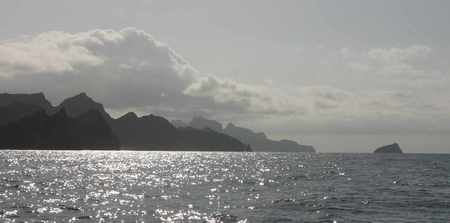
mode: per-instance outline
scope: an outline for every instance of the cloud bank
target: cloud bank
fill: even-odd
[[[83,91],[87,93],[113,111],[125,111],[132,110],[163,114],[173,118],[189,118],[195,115],[205,115],[224,120],[259,119],[263,123],[275,120],[284,128],[305,128],[326,131],[331,124],[338,128],[359,130],[373,126],[384,126],[388,129],[412,125],[422,126],[429,121],[425,116],[445,114],[450,108],[427,100],[426,95],[418,96],[410,89],[358,91],[351,91],[328,85],[314,86],[297,86],[293,88],[286,88],[269,83],[263,84],[246,83],[201,72],[175,51],[146,32],[133,28],[127,28],[122,30],[94,30],[78,33],[70,33],[55,31],[0,42],[0,90],[8,92],[45,92],[54,103]],[[408,75],[424,77],[431,73],[423,65],[433,52],[429,46],[417,45],[405,48],[374,48],[360,53],[350,49],[341,49],[339,53],[342,67],[347,67],[350,71],[368,75],[375,79],[382,79],[391,75],[403,76]]]
[[[133,28],[127,28],[119,31],[111,30],[95,30],[74,34],[54,31],[28,37],[0,42],[0,88],[6,91],[25,92],[43,91],[47,93],[51,99],[56,100],[75,94],[80,91],[86,92],[112,109],[139,108],[165,108],[169,110],[195,110],[214,111],[268,113],[293,112],[298,108],[291,108],[291,103],[286,102],[286,96],[275,97],[262,86],[255,86],[200,73],[182,57],[166,45],[154,39],[149,33]]]

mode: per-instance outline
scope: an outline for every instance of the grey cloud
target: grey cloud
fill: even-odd
[[[106,105],[110,109],[136,108],[148,111],[149,109],[156,110],[176,111],[184,113],[191,113],[199,111],[214,113],[237,113],[250,112],[267,114],[289,112],[299,112],[303,108],[286,95],[276,93],[264,86],[241,83],[211,75],[204,75],[197,70],[187,61],[166,45],[154,39],[149,33],[133,28],[127,28],[119,31],[111,30],[95,30],[79,33],[69,33],[53,31],[44,33],[34,36],[5,41],[0,43],[0,85],[1,89],[14,92],[43,91],[54,101],[58,101],[65,97],[84,91]]]

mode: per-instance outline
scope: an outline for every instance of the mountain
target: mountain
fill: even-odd
[[[374,153],[396,153],[400,154],[403,153],[403,152],[400,147],[398,143],[393,143],[393,144],[380,147],[375,150]]]
[[[48,112],[52,112],[53,108],[49,101],[45,97],[42,93],[32,94],[9,94],[5,93],[0,95],[0,126],[11,122],[16,121],[24,117],[32,114],[38,111],[42,110]]]
[[[189,127],[189,124],[181,120],[173,120],[171,121],[172,125],[173,125],[177,128],[180,128]]]
[[[1,94],[0,95],[0,107],[8,106],[9,105],[15,102],[24,104],[29,105],[33,105],[39,107],[48,112],[50,112],[53,108],[53,107],[50,102],[46,99],[43,93],[25,94],[15,94],[3,93]]]
[[[250,144],[254,151],[265,152],[315,152],[314,146],[305,145],[301,145],[294,141],[288,140],[282,140],[278,141],[269,139],[264,133],[256,133],[249,129],[244,128],[236,126],[231,123],[229,123],[223,131],[226,134],[236,138],[245,143]]]
[[[122,146],[129,147],[148,147],[165,146],[174,145],[174,140],[177,136],[177,130],[170,122],[163,118],[158,116],[150,115],[139,117],[134,113],[130,112],[112,122],[112,126],[115,133],[118,136]]]
[[[177,141],[178,145],[185,147],[189,150],[189,148],[195,148],[201,151],[245,151],[249,152],[252,151],[250,146],[242,143],[242,142],[235,138],[222,133],[217,132],[210,129],[204,129],[202,130],[190,127],[186,127],[184,128],[178,128],[179,134]]]
[[[119,138],[121,145],[128,148],[139,149],[139,148],[149,150],[153,149],[176,150],[227,151],[247,151],[248,147],[236,139],[223,134],[208,130],[202,130],[191,128],[177,128],[164,118],[154,115],[150,115],[139,117],[134,113],[130,112],[117,119],[112,121],[113,130]]]
[[[228,135],[241,141],[242,143],[250,145],[253,151],[268,152],[315,152],[315,149],[311,146],[305,145],[301,145],[294,141],[290,140],[282,140],[278,141],[269,139],[265,133],[257,133],[249,129],[236,126],[230,123],[223,129],[222,124],[214,120],[210,120],[202,117],[194,117],[189,124],[190,127],[198,129],[207,129]],[[177,121],[177,126],[182,124],[185,122]]]
[[[32,114],[39,111],[43,111],[45,112],[41,107],[31,104],[26,104],[19,102],[15,101],[10,104],[0,107],[0,126],[19,120],[24,117]]]
[[[223,130],[222,128],[222,124],[214,120],[209,120],[202,117],[198,117],[198,115],[196,118],[195,116],[189,124],[190,127],[198,129],[202,129],[207,128],[213,130],[217,132],[221,132]]]
[[[19,120],[0,127],[0,148],[28,149],[40,148],[51,149],[83,149],[87,148],[100,149],[104,148],[109,149],[118,147],[118,140],[107,123],[99,112],[92,110],[82,114],[75,118],[68,116],[63,108],[54,114],[50,115],[46,112],[42,110],[34,113]]]
[[[92,148],[96,147],[103,148],[110,148],[120,146],[133,149],[150,150],[186,150],[219,151],[249,151],[248,145],[242,143],[237,139],[228,135],[207,129],[185,128],[177,128],[164,118],[159,116],[151,115],[140,117],[133,113],[128,113],[117,119],[113,119],[105,110],[102,104],[95,101],[84,93],[65,99],[59,106],[53,107],[45,98],[43,94],[0,94],[0,147],[27,148]],[[204,120],[198,119],[199,125]]]
[[[106,112],[102,104],[96,102],[85,93],[81,93],[77,95],[66,99],[55,109],[58,110],[58,111],[62,109],[66,111],[68,115],[72,117],[76,117],[91,110],[94,110],[99,112],[107,121],[111,120],[111,119],[110,115]]]

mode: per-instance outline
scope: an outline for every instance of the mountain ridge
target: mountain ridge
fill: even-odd
[[[237,139],[246,144],[250,145],[253,151],[264,152],[315,152],[315,147],[308,145],[302,145],[296,142],[296,141],[284,139],[280,140],[273,140],[269,139],[265,133],[261,132],[255,132],[250,129],[237,126],[232,123],[228,123],[224,128],[222,124],[215,120],[211,120],[200,116],[195,116],[188,124],[180,120],[176,120],[172,122],[175,125],[184,127],[189,126],[193,128],[202,129],[210,129],[214,131],[228,135]]]
[[[0,108],[0,133],[6,138],[16,139],[14,141],[0,140],[0,147],[34,147],[52,146],[59,149],[63,147],[61,141],[66,141],[69,146],[77,148],[81,146],[91,147],[97,145],[76,144],[78,138],[80,143],[89,139],[94,143],[96,137],[109,137],[110,143],[106,146],[114,149],[121,147],[131,148],[135,150],[153,150],[157,149],[170,150],[211,151],[251,151],[249,147],[233,137],[220,133],[190,128],[179,129],[174,126],[165,118],[151,114],[139,117],[135,113],[130,112],[116,119],[112,118],[105,110],[102,104],[95,101],[84,92],[66,99],[57,106],[52,106],[41,92],[37,94],[0,94],[0,105],[6,105]],[[60,135],[49,134],[53,132],[61,132]],[[29,126],[25,128],[15,128],[21,126]],[[84,131],[75,131],[85,127]],[[88,126],[89,121],[95,125]],[[90,135],[83,134],[88,131]],[[12,115],[17,110],[16,116]],[[22,102],[31,104],[19,104]],[[32,138],[36,136],[38,139]]]

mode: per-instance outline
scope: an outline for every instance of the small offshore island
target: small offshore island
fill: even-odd
[[[403,152],[400,147],[398,143],[393,143],[393,144],[380,147],[375,150],[374,153],[391,153],[402,154]]]
[[[59,106],[52,106],[43,93],[29,94],[11,94],[5,93],[0,95],[0,149],[32,149],[79,150],[83,149],[102,150],[151,150],[174,151],[233,151],[244,152],[259,151],[282,152],[316,152],[312,146],[301,145],[294,141],[288,140],[277,141],[268,139],[264,133],[256,133],[250,130],[229,124],[224,130],[220,123],[200,117],[196,117],[189,123],[182,123],[178,121],[171,122],[163,117],[151,115],[139,117],[134,113],[130,112],[118,118],[112,118],[105,110],[102,104],[96,102],[84,93],[65,99]]]

